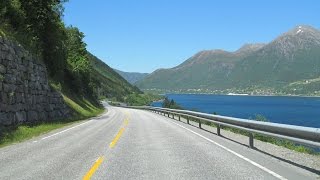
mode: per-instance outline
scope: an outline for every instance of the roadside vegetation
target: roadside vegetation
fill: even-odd
[[[44,122],[36,124],[29,125],[25,124],[17,127],[12,127],[8,128],[0,127],[1,135],[2,136],[0,140],[0,147],[2,147],[15,143],[21,142],[32,138],[49,132],[56,129],[61,128],[65,126],[70,125],[76,121],[68,120],[64,120],[62,121],[48,122]]]
[[[169,100],[168,97],[164,97],[166,98],[163,100],[162,106],[163,108],[178,109],[183,109],[180,105],[176,103],[173,99]]]
[[[161,100],[163,98],[162,96],[148,93],[144,93],[146,94],[132,94],[127,97],[126,96],[125,103],[131,106],[137,106],[150,105],[152,102]]]
[[[134,93],[127,96],[121,101],[119,101],[115,98],[107,98],[108,101],[110,105],[115,106],[127,105],[128,106],[149,106],[153,103],[151,102],[159,101],[163,99],[163,96],[149,93]]]

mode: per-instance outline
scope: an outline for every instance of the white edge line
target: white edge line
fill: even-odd
[[[202,135],[187,128],[177,123],[173,122],[171,122],[190,132],[212,143],[216,145],[233,154],[242,159],[259,168],[268,173],[281,180],[287,180],[287,179],[276,173],[261,165],[247,158],[242,155],[237,153],[218,143]]]
[[[97,117],[93,118],[90,118],[92,119],[88,121],[75,126],[64,130],[48,136],[46,137],[44,137],[40,140],[44,140],[60,134],[75,128],[83,125],[90,122],[96,118],[98,118],[104,115],[109,113],[111,111],[108,111],[102,114]]]
[[[90,121],[85,122],[70,128],[64,130],[51,135],[46,137],[44,137],[40,140],[44,140],[52,137],[60,134],[75,128],[83,125],[88,123],[92,121],[93,120],[88,120]]]

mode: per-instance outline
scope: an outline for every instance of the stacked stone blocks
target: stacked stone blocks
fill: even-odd
[[[45,65],[35,57],[34,57],[20,45],[13,41],[0,37],[0,125],[10,126],[11,125],[16,125],[24,123],[33,123],[39,121],[49,121],[68,118],[70,115],[70,111],[64,102],[61,94],[51,88],[48,83],[47,71]]]

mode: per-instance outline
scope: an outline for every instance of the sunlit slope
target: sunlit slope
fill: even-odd
[[[89,56],[90,62],[93,68],[93,73],[96,79],[100,84],[101,88],[100,90],[102,95],[109,97],[116,97],[121,99],[128,95],[132,93],[140,93],[140,90],[129,83],[122,77],[106,64],[102,61],[93,55],[91,53]]]

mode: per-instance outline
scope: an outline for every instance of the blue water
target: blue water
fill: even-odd
[[[257,114],[263,115],[265,117],[271,122],[303,126],[320,128],[320,97],[290,97],[268,96],[238,96],[216,95],[171,94],[167,94],[168,98],[175,101],[185,109],[194,110],[207,113],[211,113],[215,112],[221,115],[242,118],[249,119],[249,118],[253,119]],[[162,102],[154,102],[152,106],[161,106]]]

